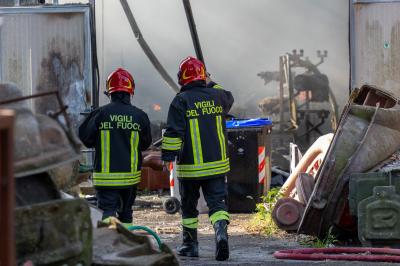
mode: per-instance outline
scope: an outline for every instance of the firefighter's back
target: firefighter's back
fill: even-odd
[[[202,86],[196,86],[188,90],[181,93],[176,97],[180,97],[184,100],[186,107],[186,133],[183,141],[186,145],[183,145],[182,154],[179,160],[178,173],[180,177],[207,177],[224,174],[229,170],[229,159],[227,159],[225,133],[225,112],[226,108],[225,91],[219,89],[209,88]]]

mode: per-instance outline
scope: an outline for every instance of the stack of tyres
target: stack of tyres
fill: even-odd
[[[232,213],[249,213],[255,211],[256,204],[260,202],[264,191],[268,189],[270,181],[271,171],[270,159],[271,151],[271,138],[272,122],[268,119],[251,119],[247,120],[239,120],[227,121],[227,129],[230,164],[231,169],[227,177],[228,199],[227,197],[228,211]]]

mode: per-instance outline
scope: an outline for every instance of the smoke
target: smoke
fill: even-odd
[[[278,94],[278,83],[272,82],[265,87],[263,80],[256,75],[261,71],[278,71],[278,57],[295,49],[303,49],[311,61],[317,61],[316,50],[328,50],[328,58],[319,68],[328,78],[340,105],[347,99],[349,72],[348,41],[348,0],[225,0],[203,0],[191,2],[194,16],[207,68],[213,79],[227,89],[232,91],[235,97],[235,106],[245,110],[255,108],[258,99]],[[134,75],[136,87],[133,103],[146,111],[152,120],[165,120],[169,104],[174,96],[174,92],[168,88],[145,56],[133,35],[119,1],[97,1],[97,18],[98,52],[103,90],[106,76],[117,67],[124,67]],[[182,3],[181,1],[143,0],[129,1],[133,13],[146,40],[170,75],[175,79],[179,62],[188,55],[195,55]],[[154,104],[160,105],[162,112],[153,110]],[[106,99],[102,98],[101,103],[107,103]]]

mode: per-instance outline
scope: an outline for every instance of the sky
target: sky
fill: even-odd
[[[278,71],[279,56],[296,49],[304,49],[304,53],[314,62],[318,61],[316,50],[328,50],[328,56],[319,69],[329,77],[331,87],[340,105],[347,101],[349,78],[348,25],[348,0],[192,0],[191,4],[207,69],[214,80],[233,93],[235,100],[234,108],[254,109],[260,99],[278,94],[278,83],[272,82],[265,87],[263,80],[256,75],[261,71]],[[98,52],[100,67],[102,91],[108,74],[118,67],[124,67],[133,74],[136,85],[133,103],[148,113],[151,120],[165,120],[169,105],[175,94],[165,83],[144,54],[133,35],[119,1],[115,0],[96,1],[96,9]],[[182,1],[178,0],[128,0],[132,11],[146,41],[172,78],[176,80],[179,62],[189,55],[195,55]],[[160,105],[161,111],[153,111],[153,104]],[[102,95],[101,103],[107,103],[107,99]],[[260,115],[252,112],[252,116]]]

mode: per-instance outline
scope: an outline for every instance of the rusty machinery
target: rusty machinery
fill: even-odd
[[[0,83],[0,89],[2,93],[0,100],[0,107],[11,109],[15,112],[15,126],[13,132],[13,140],[9,144],[13,143],[13,155],[9,165],[13,172],[12,176],[15,183],[15,221],[12,225],[15,229],[15,238],[17,263],[22,264],[29,261],[39,264],[66,263],[90,263],[91,259],[92,230],[88,205],[83,199],[62,199],[59,190],[71,183],[77,175],[77,161],[79,157],[80,144],[76,140],[71,129],[65,106],[62,101],[58,91],[54,91],[27,96],[22,96],[22,92],[14,85],[10,83]],[[29,100],[44,99],[49,100],[54,99],[59,105],[59,109],[47,114],[34,114],[27,103]],[[14,191],[9,189],[6,193],[11,193]],[[3,217],[10,218],[10,214]]]
[[[127,230],[117,226],[117,230],[112,230],[106,227],[98,228],[93,228],[90,209],[86,200],[78,198],[65,198],[62,192],[79,182],[79,172],[80,144],[77,140],[66,112],[67,108],[64,104],[58,91],[52,91],[26,96],[22,96],[21,90],[11,83],[0,83],[0,89],[3,93],[0,97],[0,107],[11,109],[15,112],[15,127],[12,136],[10,127],[11,119],[1,116],[0,133],[0,152],[1,164],[0,171],[8,181],[2,180],[1,207],[1,215],[12,219],[12,215],[6,215],[3,211],[14,212],[12,203],[14,198],[11,179],[14,175],[15,185],[15,223],[10,219],[1,219],[2,229],[8,228],[8,232],[14,232],[9,228],[15,227],[16,256],[18,265],[28,262],[39,265],[89,265],[93,262],[97,265],[152,265],[157,262],[163,265],[177,265],[176,259],[172,252],[166,245],[162,245],[159,250],[154,250],[148,237],[135,235]],[[31,100],[46,101],[56,101],[59,106],[58,110],[50,111],[46,114],[33,113],[26,102]],[[10,235],[1,233],[1,238],[7,247],[1,245],[0,254],[2,259],[12,260],[12,239]],[[121,245],[116,245],[116,239],[123,239]],[[4,160],[4,158],[14,158],[10,161]],[[11,136],[15,141],[12,145]],[[7,184],[7,191],[3,188]]]
[[[272,81],[279,81],[279,96],[265,98],[259,102],[259,108],[265,116],[274,116],[274,123],[278,125],[276,132],[280,137],[275,139],[273,146],[276,152],[274,164],[283,169],[288,170],[288,160],[279,154],[288,154],[288,142],[293,141],[303,150],[307,149],[319,136],[336,129],[338,116],[337,105],[334,95],[330,87],[328,77],[319,71],[318,66],[323,63],[328,54],[327,51],[317,51],[319,62],[314,64],[308,58],[304,58],[304,51],[293,50],[292,52],[279,57],[279,71],[267,71],[256,74],[265,81],[265,85]],[[326,120],[330,117],[331,121],[330,125],[327,125]],[[301,71],[300,75],[294,71]]]
[[[324,158],[317,172],[311,175],[305,173],[308,166],[307,161],[314,161],[307,158],[308,154],[316,154],[316,147],[323,146],[316,142],[307,152],[282,188],[283,198],[279,199],[272,213],[275,222],[281,229],[317,236],[322,239],[330,232],[342,239],[346,240],[350,239],[359,240],[364,246],[388,246],[399,247],[400,233],[400,206],[399,202],[400,174],[400,115],[398,98],[384,90],[370,85],[365,85],[353,91],[340,119],[337,130],[334,134],[328,134],[318,139],[324,142],[326,147],[322,153]]]

